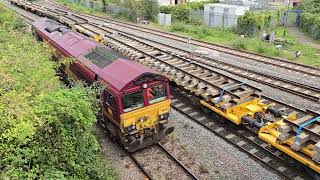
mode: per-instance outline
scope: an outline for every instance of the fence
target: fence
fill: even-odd
[[[226,28],[233,27],[237,25],[237,22],[238,16],[230,14],[223,13],[211,12],[204,12],[204,24],[211,27],[219,27]]]

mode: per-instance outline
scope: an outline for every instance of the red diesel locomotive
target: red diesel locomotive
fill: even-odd
[[[43,18],[33,23],[33,33],[39,41],[44,41],[53,47],[55,58],[59,61],[64,57],[68,57],[74,59],[73,63],[68,63],[61,66],[60,69],[66,77],[76,80],[80,79],[89,83],[98,82],[102,85],[104,90],[100,96],[101,108],[101,114],[99,121],[107,132],[114,138],[120,141],[123,146],[130,152],[132,152],[156,143],[165,136],[173,131],[174,127],[167,127],[168,120],[170,109],[170,92],[167,78],[140,64],[129,60],[117,52],[90,39],[78,33],[71,31],[68,27],[46,18]]]

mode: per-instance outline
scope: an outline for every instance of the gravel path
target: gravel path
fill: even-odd
[[[320,50],[320,41],[317,41],[313,39],[312,38],[307,36],[296,27],[295,26],[293,27],[287,27],[287,31],[292,35],[296,37],[295,38],[302,44],[305,44],[312,47],[317,49]]]
[[[201,165],[202,172],[207,173],[208,179],[237,179],[241,180],[246,179],[253,179],[257,180],[262,179],[282,179],[272,171],[266,168],[252,159],[246,154],[240,151],[233,146],[227,143],[222,139],[216,136],[199,125],[189,120],[178,112],[172,109],[170,117],[171,122],[176,128],[174,133],[169,136],[171,142],[177,147],[191,158],[197,161],[196,163]]]

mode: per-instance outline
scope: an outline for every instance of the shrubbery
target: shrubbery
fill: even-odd
[[[95,94],[93,88],[84,88],[80,86],[76,86],[72,88],[64,88],[55,73],[57,65],[50,61],[51,57],[50,50],[44,45],[37,44],[33,38],[27,34],[24,28],[25,24],[18,18],[0,6],[0,127],[0,179],[106,179],[112,177],[105,168],[100,159],[99,146],[92,132],[92,128],[96,120]]]
[[[194,22],[194,20],[192,16],[192,11],[195,10],[203,10],[204,6],[204,4],[212,3],[216,3],[219,1],[217,0],[209,0],[207,1],[195,2],[191,2],[186,4],[182,4],[171,6],[161,6],[160,8],[160,12],[173,15],[172,16],[172,21],[176,22],[180,21],[181,22],[190,23]]]
[[[320,1],[318,0],[303,0],[300,7],[304,12],[302,13],[300,26],[303,31],[309,34],[313,38],[317,40],[320,40]]]
[[[240,34],[244,34],[252,37],[256,35],[264,30],[269,31],[274,28],[276,27],[278,17],[273,14],[273,13],[269,11],[257,12],[252,11],[248,11],[243,15],[238,18],[237,31]]]
[[[301,18],[301,22],[300,26],[302,30],[310,35],[313,39],[320,40],[320,13],[318,14],[314,14],[307,12],[306,12],[302,14]]]

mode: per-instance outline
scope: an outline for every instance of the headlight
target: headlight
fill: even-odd
[[[137,127],[134,125],[129,126],[127,128],[128,133],[129,132],[135,129]]]
[[[159,119],[160,117],[160,120],[164,120],[168,119],[169,115],[167,112],[166,114],[165,114],[160,115]]]

